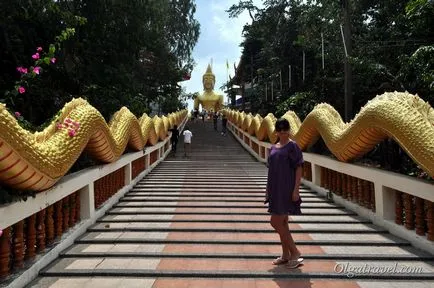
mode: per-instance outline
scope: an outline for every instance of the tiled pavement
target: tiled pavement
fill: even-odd
[[[392,235],[350,212],[327,201],[305,187],[301,189],[303,215],[290,217],[290,229],[305,259],[304,264],[297,269],[291,270],[283,266],[278,267],[271,265],[271,261],[281,253],[278,238],[268,223],[269,217],[263,204],[266,170],[265,166],[253,160],[231,136],[223,136],[212,130],[212,124],[199,122],[190,125],[193,134],[192,155],[188,158],[182,157],[182,142],[178,144],[178,155],[169,157],[137,185],[116,205],[56,260],[43,270],[38,278],[28,287],[178,287],[349,287],[432,287],[434,277],[433,256],[417,250],[407,242]],[[385,273],[383,269],[390,269],[396,273]]]

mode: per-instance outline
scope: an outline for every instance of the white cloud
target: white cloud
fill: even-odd
[[[230,7],[232,1],[226,1],[227,6],[222,4],[220,0],[218,5],[213,1],[211,5],[211,10],[213,13],[213,23],[218,31],[219,39],[224,42],[234,43],[238,46],[242,39],[242,32],[245,24],[251,22],[251,19],[247,12],[243,13],[236,18],[229,18],[228,13],[224,11]]]
[[[182,82],[181,85],[186,88],[186,91],[190,93],[203,91],[202,80],[202,76],[205,72],[208,64],[213,59],[213,72],[216,77],[216,83],[214,89],[216,93],[224,95],[224,101],[228,101],[225,93],[219,89],[227,80],[228,74],[234,76],[234,63],[237,64],[241,55],[241,49],[238,45],[243,41],[242,32],[244,25],[251,22],[248,12],[244,12],[236,18],[230,18],[226,11],[232,5],[238,3],[238,0],[197,0],[197,13],[195,17],[200,21],[201,27],[201,34],[193,54],[196,64],[189,81]],[[255,0],[254,4],[262,8],[261,0]],[[189,100],[189,110],[193,109],[193,102]],[[229,61],[229,72],[226,68],[226,61]]]

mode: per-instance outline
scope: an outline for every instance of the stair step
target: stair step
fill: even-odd
[[[218,240],[213,239],[207,240],[199,239],[201,240],[186,240],[164,239],[123,238],[97,238],[89,239],[82,237],[75,241],[76,244],[110,244],[114,243],[119,244],[192,244],[210,244],[215,245],[219,244],[224,245],[233,245],[231,244],[240,245],[280,245],[280,241],[264,240],[252,240],[248,241],[226,240]],[[324,240],[296,240],[296,245],[317,246],[385,246],[383,247],[392,246],[412,246],[409,242],[403,240],[391,242],[375,241],[360,241],[356,240],[352,241],[342,240],[344,241]]]
[[[267,170],[256,170],[256,171],[249,169],[245,169],[238,167],[230,169],[218,171],[218,174],[215,170],[202,171],[198,168],[183,168],[179,167],[181,168],[171,171],[157,171],[153,170],[148,174],[151,176],[160,176],[168,174],[172,174],[175,176],[179,175],[180,176],[188,176],[190,175],[197,178],[198,173],[208,174],[215,177],[228,177],[234,179],[246,179],[251,178],[262,179],[267,180]],[[203,163],[197,162],[196,161],[195,165],[199,166]],[[208,179],[202,179],[205,181]]]
[[[403,288],[407,287],[420,288],[431,288],[430,283],[426,281],[408,280],[399,281],[402,286],[391,286],[390,280],[377,280],[374,282],[371,280],[359,280],[354,284],[347,279],[279,279],[245,278],[241,279],[237,278],[196,278],[192,277],[176,278],[172,278],[132,277],[85,277],[81,276],[69,277],[46,277],[38,277],[33,283],[31,287],[67,287],[73,287],[90,288],[99,287],[103,284],[106,287],[149,287],[156,288],[179,287],[235,287],[239,288],[262,287],[332,287],[358,288],[360,287]],[[399,282],[395,280],[393,283]]]
[[[160,227],[156,228],[142,227],[122,227],[124,228],[117,227],[115,228],[111,227],[109,228],[101,227],[99,228],[88,228],[87,231],[90,232],[101,232],[105,233],[118,232],[164,232],[189,233],[193,232],[220,233],[269,233],[274,235],[275,231],[268,229],[249,229],[227,228],[168,228]],[[339,229],[326,228],[308,229],[304,228],[300,229],[290,229],[291,233],[304,233],[302,234],[311,233],[309,234],[318,233],[344,233],[348,234],[355,233],[387,233],[387,230],[382,229],[362,228],[358,228],[356,227],[351,230]]]
[[[212,261],[198,260],[189,265],[189,259],[181,259],[177,262],[176,259],[162,260],[159,265],[159,269],[153,269],[156,264],[146,259],[124,259],[105,259],[100,266],[113,268],[102,268],[90,269],[80,268],[80,258],[76,259],[72,258],[63,258],[56,263],[60,266],[71,266],[66,269],[54,266],[43,270],[40,274],[41,276],[58,277],[74,277],[81,276],[96,277],[100,276],[123,277],[166,277],[183,278],[187,277],[202,278],[251,278],[296,279],[348,279],[348,273],[352,275],[351,279],[360,279],[405,280],[423,280],[427,281],[434,280],[434,273],[375,273],[379,269],[366,273],[359,273],[343,272],[339,273],[333,271],[338,263],[338,269],[343,269],[348,262],[341,263],[333,261],[305,260],[304,265],[292,271],[283,266],[277,268],[272,271],[253,269],[259,266],[268,267],[270,260],[236,260],[232,259],[220,260],[217,264]],[[166,263],[167,269],[162,269],[162,262],[171,262],[172,265]],[[304,267],[310,267],[309,271],[303,272]],[[100,259],[95,259],[95,263],[87,263],[96,265]],[[393,264],[389,264],[391,271],[393,271]],[[318,267],[318,264],[322,264],[324,268]],[[380,266],[374,266],[371,262],[371,267],[382,267]],[[73,266],[70,262],[75,262]],[[177,270],[172,270],[175,266]],[[150,266],[153,268],[145,269]],[[224,267],[224,270],[218,270]]]
[[[251,192],[247,193],[243,192],[238,192],[240,191],[229,193],[231,192],[223,192],[225,191],[204,193],[191,191],[186,192],[176,191],[155,192],[143,191],[139,191],[135,189],[132,189],[124,195],[129,196],[147,196],[170,197],[228,197],[226,198],[247,197],[257,199],[264,199],[265,193],[264,191],[258,192]],[[311,192],[299,192],[302,199],[306,198],[311,198],[322,199],[328,201],[323,197]]]
[[[248,232],[221,232],[212,234],[208,231],[182,232],[170,231],[172,232],[156,231],[111,231],[107,228],[106,231],[100,232],[89,231],[83,239],[84,240],[101,239],[110,239],[114,238],[125,239],[141,239],[157,241],[158,240],[168,240],[187,241],[191,240],[198,241],[207,241],[212,240],[231,241],[235,240],[240,241],[249,241],[253,240],[260,241],[273,241],[279,238],[275,233],[265,232],[258,232],[254,233]],[[345,231],[328,231],[321,233],[293,233],[292,236],[295,241],[315,240],[316,241],[351,241],[354,239],[353,234]],[[370,242],[393,243],[398,240],[396,237],[390,237],[390,235],[386,233],[365,233],[361,232],[357,237],[360,242]],[[161,228],[150,225],[149,228]],[[241,249],[245,249],[245,247],[240,247]],[[372,247],[366,248],[371,249]]]
[[[226,253],[239,254],[252,253],[260,254],[277,255],[281,254],[281,246],[277,244],[265,244],[247,245],[242,243],[246,241],[241,241],[237,244],[193,243],[179,243],[165,244],[154,241],[154,243],[82,243],[73,244],[72,249],[77,252],[120,252],[124,253],[131,252],[157,252],[178,253],[197,253],[201,252],[214,253]],[[310,254],[331,254],[335,255],[345,254],[364,255],[368,254],[389,256],[392,255],[396,256],[401,255],[427,255],[427,253],[423,253],[415,248],[407,245],[383,246],[357,245],[348,246],[342,245],[329,245],[325,246],[307,245],[299,245],[298,248],[303,255]],[[362,235],[362,238],[373,239],[372,235]],[[376,241],[377,242],[393,242],[393,237],[392,239]],[[305,239],[301,234],[295,234],[294,237]],[[349,236],[342,234],[335,234],[332,236]],[[344,239],[346,238],[333,238],[335,240]],[[93,236],[97,237],[98,233],[94,233]],[[372,239],[365,242],[372,242]],[[269,240],[275,240],[275,238]]]
[[[185,176],[180,176],[168,178],[166,177],[154,175],[153,176],[149,175],[138,183],[144,184],[155,183],[155,184],[162,183],[184,183],[184,181],[188,183],[204,183],[215,182],[219,184],[223,182],[229,184],[234,183],[247,183],[245,184],[251,183],[266,184],[268,180],[264,179],[256,179],[258,180],[250,179],[222,178],[207,177],[206,181],[202,178],[192,178],[186,179]]]
[[[228,180],[243,181],[266,181],[268,177],[261,175],[254,175],[252,174],[240,176],[232,176],[237,173],[232,171],[232,174],[226,175],[195,175],[189,172],[184,173],[186,174],[168,173],[164,173],[152,174],[152,172],[147,175],[146,179],[150,179],[154,180],[158,178],[163,178],[167,179],[168,177],[176,179],[176,177],[184,179],[189,181],[195,179],[204,182],[208,180],[219,180],[224,181]],[[203,177],[206,176],[206,178]]]
[[[184,272],[177,270],[161,270],[147,269],[128,270],[106,269],[100,270],[74,269],[55,272],[51,271],[43,271],[39,274],[44,277],[108,277],[130,277],[177,278],[243,278],[280,279],[344,279],[348,280],[348,276],[344,274],[332,273],[290,273],[284,272],[278,273],[274,272],[238,271],[222,271],[216,270],[212,272],[196,271],[188,271]],[[373,280],[402,280],[406,281],[410,280],[430,281],[434,280],[434,273],[408,274],[383,274],[356,274],[351,277],[352,280],[364,279]]]
[[[242,188],[246,187],[251,188],[266,187],[266,183],[251,183],[253,182],[245,183],[230,183],[212,182],[210,181],[198,183],[189,183],[185,181],[183,182],[180,181],[179,183],[173,183],[169,184],[165,183],[158,182],[160,183],[152,182],[140,183],[135,185],[134,188],[155,188],[153,187],[163,188],[170,187],[168,188],[180,187],[184,188],[191,187],[201,187],[199,188],[208,187],[215,187],[215,185],[218,185],[219,187]]]
[[[113,206],[113,208],[215,208],[236,209],[264,209],[264,205],[212,205],[212,207],[208,205],[202,205],[172,204],[162,203],[156,202],[159,204],[152,204],[147,201],[146,203],[142,204],[137,204],[126,202],[121,203]],[[344,208],[339,206],[331,204],[327,205],[323,203],[316,204],[314,203],[302,203],[300,208],[314,208],[319,209],[340,208]]]
[[[158,167],[150,172],[154,174],[169,173],[184,173],[188,174],[189,173],[195,172],[211,173],[216,171],[224,173],[230,171],[235,171],[240,172],[232,175],[234,176],[241,177],[240,173],[246,172],[251,173],[258,173],[256,174],[262,173],[261,176],[266,176],[267,169],[262,165],[257,165],[256,168],[253,166],[248,167],[241,165],[242,161],[237,161],[234,159],[232,159],[236,161],[227,161],[228,166],[225,167],[225,169],[220,169],[217,166],[216,169],[201,169],[202,164],[207,162],[205,158],[204,161],[193,161],[188,164],[192,165],[181,166],[176,169],[169,170],[167,169],[158,169]],[[226,160],[219,158],[216,162],[222,161],[226,162]],[[242,160],[248,160],[247,158]],[[177,165],[176,163],[172,165]]]
[[[137,219],[136,217],[132,218],[124,219],[109,219],[107,215],[106,217],[98,219],[96,222],[99,223],[179,223],[235,223],[239,224],[252,223],[264,223],[269,225],[269,220],[256,220],[220,219],[154,219],[150,218],[146,219]],[[303,223],[326,224],[369,224],[373,222],[366,220],[338,220],[320,220],[302,219],[297,220],[291,220],[291,223],[297,224],[298,223]]]
[[[136,187],[132,189],[132,191],[155,192],[179,192],[181,189],[183,193],[184,192],[195,193],[193,192],[200,193],[216,192],[225,193],[260,193],[264,194],[265,190],[265,186],[261,188],[260,186],[252,187],[240,187],[242,186],[236,187],[207,187],[174,187],[168,188],[155,186],[153,187]],[[316,193],[309,191],[299,191],[302,193],[316,194]]]
[[[111,210],[106,212],[106,215],[247,215],[252,216],[256,215],[269,216],[269,214],[265,212],[261,213],[262,212],[218,212],[220,211],[212,212],[208,212],[198,211],[194,212],[188,211],[161,211],[157,210],[145,211],[115,211]],[[333,211],[331,212],[322,210],[323,211],[304,211],[303,216],[320,216],[328,215],[326,216],[339,215],[356,215],[358,214],[348,211],[338,211],[340,212]]]
[[[141,189],[132,188],[128,194],[133,193],[142,193],[145,195],[154,195],[158,193],[161,195],[165,194],[166,195],[170,195],[174,194],[179,196],[192,195],[204,197],[213,196],[225,196],[230,197],[243,196],[256,197],[260,196],[264,197],[266,191],[262,190],[244,191],[225,190],[221,189],[216,191],[202,190],[198,189],[198,190],[189,189],[188,191],[179,191],[179,189],[170,189],[172,190],[164,189],[160,189],[163,191],[155,191],[155,189],[145,189],[139,188]],[[318,197],[317,193],[310,191],[300,191],[300,195],[302,198],[307,196],[307,197],[311,196]]]
[[[246,199],[220,199],[216,196],[215,199],[196,197],[182,199],[182,196],[176,197],[171,197],[161,198],[153,197],[149,196],[142,200],[143,203],[154,203],[152,204],[161,203],[181,202],[202,203],[208,202],[213,203],[237,203],[241,204],[240,207],[244,204],[251,203],[263,203],[264,197],[258,197],[254,200]],[[320,198],[314,199],[307,198],[303,200],[303,203],[309,204],[314,203],[331,204],[335,205],[334,202],[326,200]],[[121,198],[120,202],[128,203],[131,201]],[[129,200],[132,194],[127,193]],[[133,203],[139,201],[134,201]]]
[[[93,257],[98,258],[126,258],[124,257],[133,258],[199,258],[222,259],[269,259],[273,257],[268,254],[256,254],[248,253],[244,254],[236,253],[218,253],[214,254],[208,253],[178,253],[156,252],[75,252],[72,248],[59,254],[61,258],[89,258]],[[362,261],[360,260],[403,261],[434,261],[434,256],[430,255],[393,255],[371,254],[303,254],[303,258],[307,260],[309,259],[326,260],[355,260]]]

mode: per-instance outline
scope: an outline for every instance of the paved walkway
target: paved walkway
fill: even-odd
[[[292,271],[283,266],[272,266],[271,261],[281,253],[277,235],[272,231],[263,201],[267,167],[255,161],[231,136],[223,136],[213,130],[212,123],[197,122],[189,125],[193,133],[192,156],[183,158],[182,140],[179,144],[178,155],[169,157],[130,191],[105,215],[56,260],[42,271],[40,275],[29,287],[165,287],[262,287],[266,288],[279,287],[432,287],[434,278],[433,257],[414,248],[407,242],[391,235],[382,229],[319,196],[305,187],[301,188],[303,216],[290,217],[290,227],[305,259],[304,265]],[[382,269],[390,269],[386,274]]]

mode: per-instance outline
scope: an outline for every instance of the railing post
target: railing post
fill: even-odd
[[[311,162],[312,181],[313,184],[319,186],[321,186],[321,166],[314,164]]]
[[[124,176],[125,174],[124,186],[129,185],[131,183],[132,179],[132,162],[131,162],[124,166]]]
[[[80,213],[81,219],[90,219],[95,212],[94,185],[94,183],[89,183],[88,185],[79,190],[80,196]]]
[[[267,162],[269,155],[269,149],[266,147],[264,147],[265,151],[264,155],[265,153],[265,159]]]
[[[265,157],[265,152],[266,148],[265,147],[260,145],[261,144],[258,144],[259,148],[260,158],[266,161],[267,159]]]
[[[145,169],[148,169],[150,165],[150,153],[148,153],[147,155],[146,153],[145,164]]]
[[[375,210],[377,215],[385,220],[389,220],[394,221],[395,219],[395,190],[384,186],[378,183],[374,183],[375,195],[375,202],[376,210]]]

